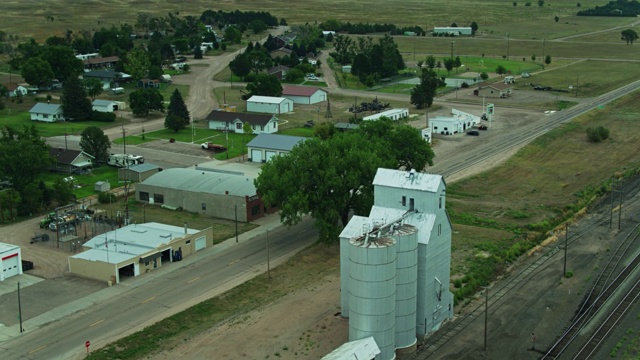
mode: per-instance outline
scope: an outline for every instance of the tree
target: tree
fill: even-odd
[[[436,58],[432,55],[430,55],[426,58],[425,62],[428,69],[433,70],[436,66],[436,62],[437,62]]]
[[[404,161],[397,158],[401,153],[413,164],[425,166],[429,159],[419,160],[415,156],[422,152],[432,156],[429,146],[421,137],[417,129],[395,128],[388,119],[364,124],[362,129],[353,132],[337,133],[325,140],[316,137],[306,140],[294,148],[289,154],[274,158],[264,165],[259,176],[254,182],[265,203],[279,206],[281,219],[286,225],[293,225],[299,222],[305,214],[310,214],[315,220],[315,226],[319,229],[321,241],[328,244],[335,243],[341,230],[348,222],[350,214],[363,215],[368,214],[373,203],[373,187],[372,183],[378,168],[399,168]],[[409,144],[418,146],[412,152],[412,147],[397,143],[398,139]],[[399,147],[405,147],[412,155],[407,154]]]
[[[246,89],[249,92],[250,96],[256,95],[265,96],[271,96],[278,97],[282,95],[283,89],[279,80],[273,75],[262,74],[258,74],[255,81],[251,82],[247,84]]]
[[[503,75],[507,73],[507,69],[502,65],[500,65],[496,68],[495,72],[499,75]]]
[[[373,75],[368,75],[365,80],[365,86],[369,88],[369,89],[373,87],[375,84],[376,83],[374,78]]]
[[[168,114],[165,118],[164,126],[169,129],[173,130],[175,134],[176,133],[180,130],[184,129],[186,126],[183,119],[174,114]]]
[[[25,81],[32,85],[39,87],[44,86],[50,85],[55,75],[48,62],[39,57],[34,57],[29,59],[22,65],[21,70],[21,74]]]
[[[416,85],[411,91],[411,98],[410,102],[419,109],[431,106],[437,90],[441,86],[443,86],[443,81],[439,78],[434,70],[430,69],[423,69],[420,78],[420,84]]]
[[[74,51],[69,46],[50,46],[45,48],[42,54],[42,58],[49,63],[54,74],[57,79],[64,82],[71,77],[77,77],[83,70],[83,64],[81,60],[75,57]]]
[[[200,46],[196,46],[194,52],[194,59],[201,59],[203,58],[203,54],[202,50]]]
[[[534,61],[535,61],[537,57],[536,57],[535,53],[534,55],[531,55],[531,60]]]
[[[130,52],[124,65],[126,72],[130,74],[135,81],[137,81],[146,77],[148,73],[151,64],[146,52],[139,48],[137,48]]]
[[[229,67],[233,74],[239,77],[243,78],[248,75],[251,71],[251,64],[246,54],[239,54],[229,63]]]
[[[152,111],[157,110],[163,112],[164,108],[163,103],[164,99],[158,90],[154,88],[149,88],[147,89],[139,89],[133,92],[129,96],[130,108],[135,116],[147,116]]]
[[[60,206],[68,204],[74,199],[73,191],[74,189],[74,183],[70,181],[67,181],[63,178],[59,178],[54,181],[53,187],[53,200]]]
[[[95,78],[87,78],[82,80],[82,82],[88,96],[95,100],[95,98],[103,92],[103,84],[99,79]]]
[[[44,140],[39,134],[34,125],[28,126],[24,126],[22,130],[17,130],[6,125],[1,131],[0,142],[0,167],[2,170],[3,177],[7,178],[13,185],[14,189],[21,193],[29,183],[33,183],[38,175],[46,168],[54,162],[49,153],[49,147]]]
[[[256,34],[259,34],[267,29],[267,26],[262,20],[258,19],[254,19],[256,20],[252,20],[249,24],[249,28]]]
[[[515,2],[512,3],[515,8],[517,6],[517,2],[513,1]]]
[[[281,26],[287,26],[287,23],[285,19],[283,18],[281,18],[279,24]]]
[[[304,73],[300,70],[296,68],[293,68],[288,71],[285,76],[287,81],[289,82],[293,82],[293,83],[301,81],[304,77]]]
[[[560,20],[559,16],[556,15],[554,18],[554,19],[556,23],[559,22],[559,18]]]
[[[448,58],[444,60],[444,65],[449,75],[451,72],[451,71],[454,67],[455,63],[454,59]]]
[[[606,128],[602,126],[599,126],[595,128],[590,127],[586,129],[586,130],[588,141],[597,143],[602,141],[608,139],[609,135],[609,129]]]
[[[92,113],[92,105],[90,101],[87,97],[87,94],[81,81],[76,77],[69,77],[64,83],[62,89],[62,95],[60,99],[64,116],[67,120],[82,121],[89,119]]]
[[[489,76],[486,72],[482,72],[480,75],[480,78],[484,81],[486,81],[489,77]]]
[[[456,72],[458,72],[460,67],[462,66],[461,60],[459,56],[456,56],[455,60],[454,58],[454,67],[456,68]]]
[[[178,89],[175,89],[171,96],[169,104],[167,111],[168,116],[173,115],[182,120],[184,126],[190,125],[190,114],[182,96]]]
[[[261,71],[271,66],[272,62],[270,57],[264,52],[260,50],[255,50],[250,53],[246,55],[252,71],[257,75]]]
[[[639,38],[637,33],[634,30],[628,29],[621,32],[621,39],[625,41],[627,45],[633,45],[634,42]]]
[[[355,55],[354,44],[352,38],[340,34],[335,36],[333,43],[335,51],[328,54],[338,63],[343,65],[347,64],[351,64]]]
[[[239,30],[234,26],[229,26],[225,29],[224,36],[225,41],[230,42],[236,44],[240,44],[242,37],[242,32]],[[224,45],[225,47],[226,49],[226,45]]]
[[[545,3],[545,1],[543,0],[538,0],[537,3],[539,7],[543,7]]]
[[[93,156],[94,156],[95,163],[98,163],[106,161],[109,155],[109,151],[111,146],[111,143],[108,137],[103,131],[102,129],[96,126],[88,126],[82,131],[79,145],[83,151]]]
[[[545,58],[545,63],[546,65],[550,65],[550,64],[552,60],[552,59],[550,55],[546,55]]]
[[[475,34],[477,32],[478,28],[479,28],[477,23],[474,21],[473,21],[470,26],[472,30],[472,33]]]

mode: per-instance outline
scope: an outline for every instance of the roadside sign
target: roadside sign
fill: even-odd
[[[87,353],[88,353],[90,344],[90,342],[88,339],[85,343],[85,345]]]

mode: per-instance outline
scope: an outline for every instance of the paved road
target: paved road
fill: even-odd
[[[237,245],[233,239],[177,263],[172,263],[153,272],[136,278],[126,280],[118,286],[105,289],[66,307],[55,309],[39,318],[26,321],[24,326],[28,331],[0,345],[3,359],[76,359],[84,357],[84,342],[90,340],[93,348],[99,348],[116,339],[134,332],[236,286],[261,273],[266,272],[266,235],[263,230],[253,231],[253,238],[246,232]],[[273,266],[296,253],[316,240],[318,235],[309,218],[290,229],[280,226],[278,221],[273,222],[269,232],[271,265]],[[2,329],[2,336],[12,330],[15,337],[19,326]],[[37,328],[39,322],[46,322],[50,318],[50,324]]]

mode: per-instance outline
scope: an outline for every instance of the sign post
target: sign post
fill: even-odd
[[[86,351],[88,355],[89,350],[90,342],[88,339],[85,343]]]

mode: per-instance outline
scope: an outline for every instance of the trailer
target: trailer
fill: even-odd
[[[135,165],[144,163],[144,157],[139,155],[125,154],[110,154],[107,161],[108,165],[119,167],[123,167]]]

